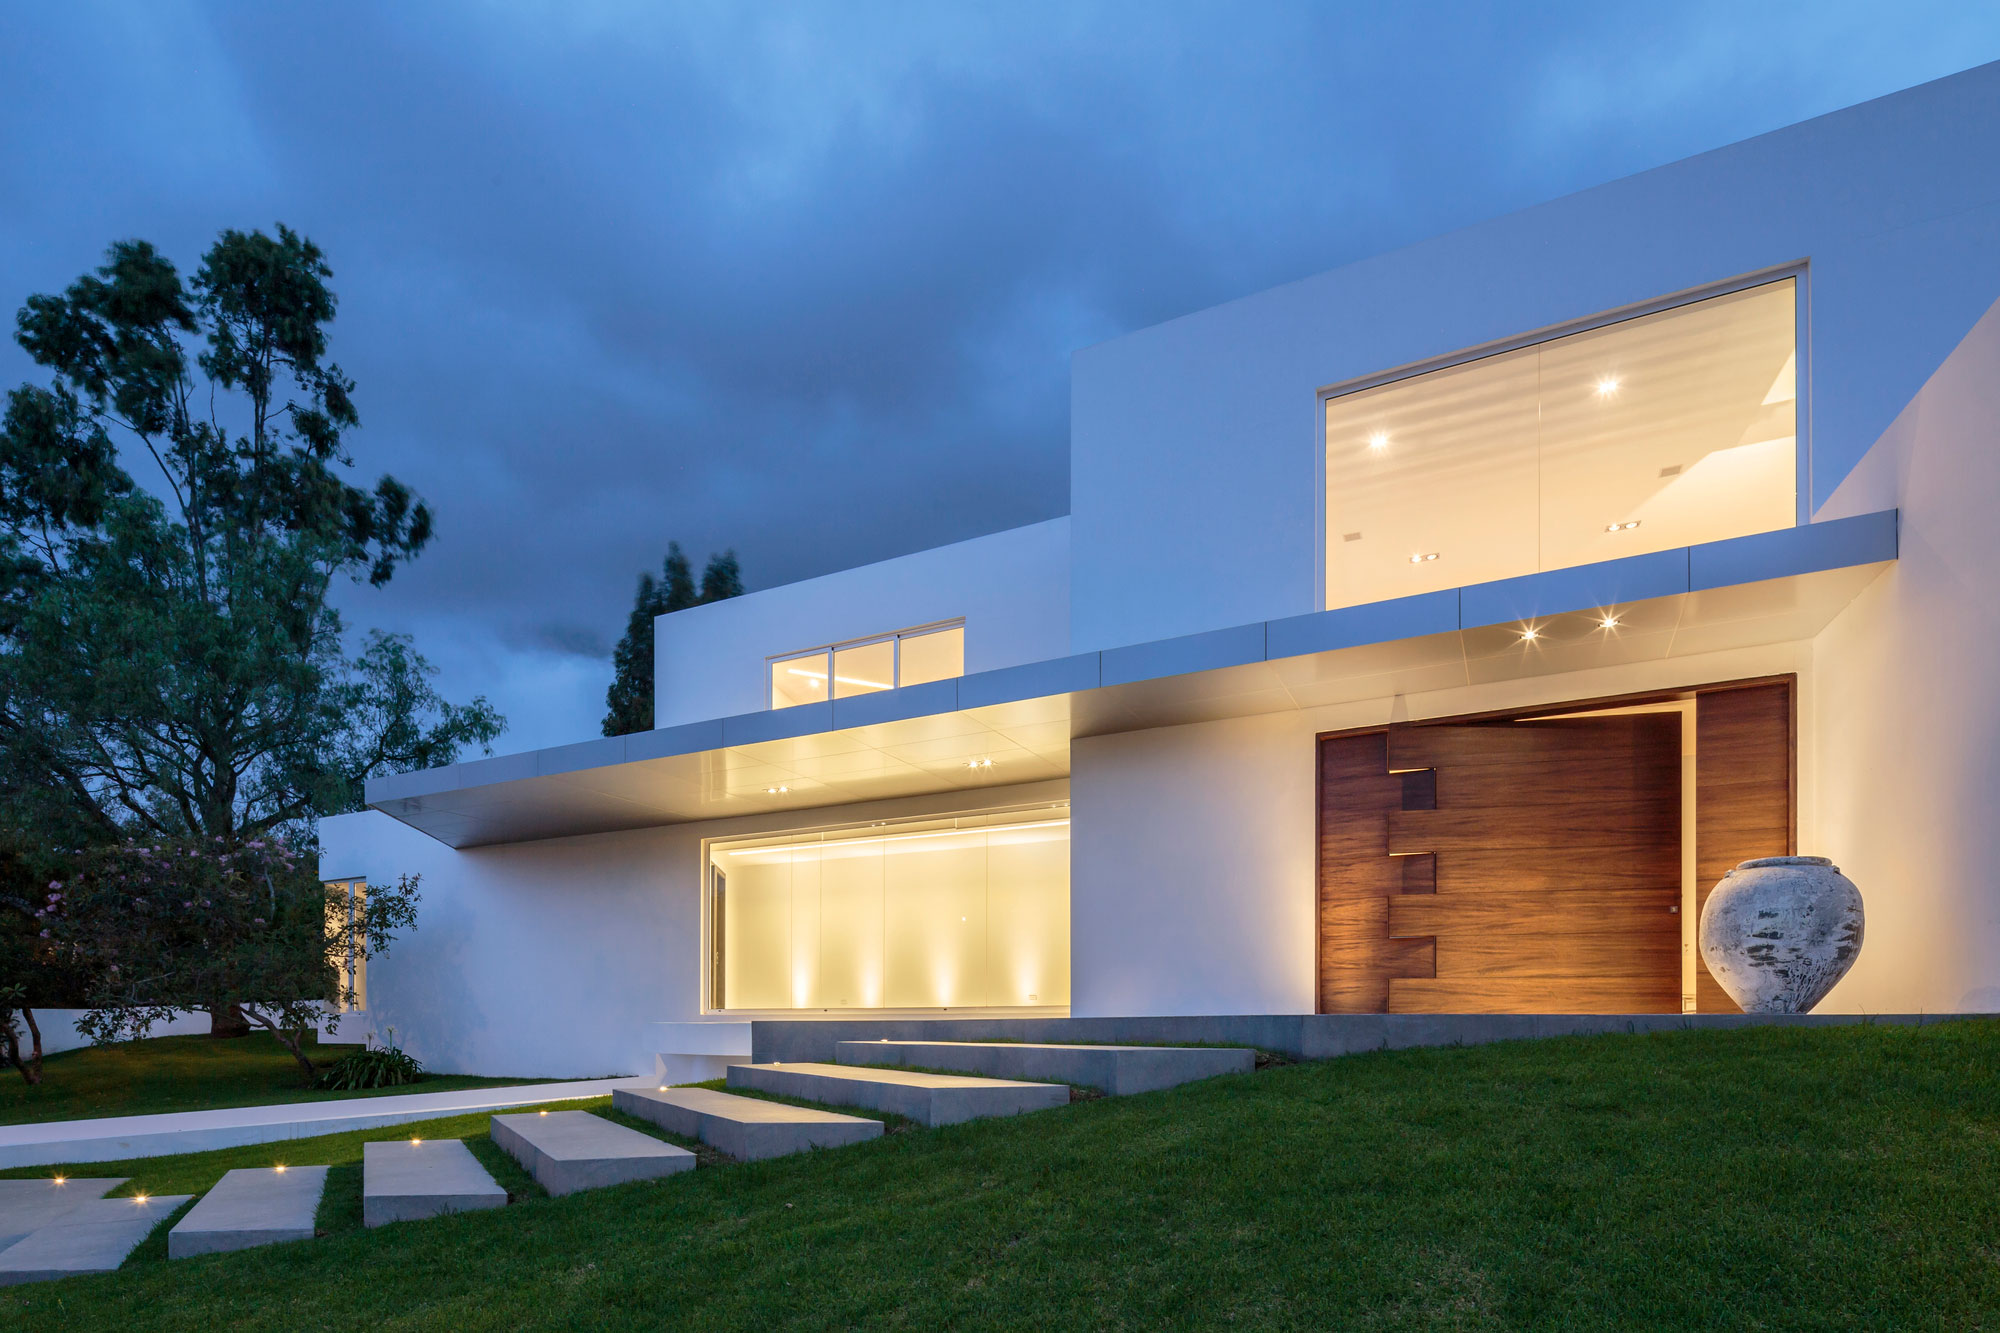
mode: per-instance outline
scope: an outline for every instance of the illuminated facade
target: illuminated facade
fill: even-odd
[[[655,730],[371,781],[369,811],[324,823],[324,872],[348,880],[424,875],[422,927],[372,969],[368,1011],[434,1067],[557,1075],[641,1068],[757,1017],[1712,1011],[1728,1005],[1692,954],[1693,925],[1711,882],[1737,858],[1795,850],[1833,856],[1867,896],[1868,947],[1824,1010],[1928,1012],[2000,1008],[2000,831],[1994,831],[2000,542],[1989,514],[2000,490],[2000,192],[1964,163],[2000,156],[2000,67],[1986,67],[1112,340],[1074,355],[1069,516],[672,614],[659,623]]]

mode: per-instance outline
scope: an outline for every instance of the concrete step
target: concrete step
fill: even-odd
[[[315,1220],[329,1168],[321,1166],[231,1169],[168,1233],[168,1252],[171,1259],[245,1249],[268,1244],[309,1239],[315,1235]]]
[[[1059,1084],[1033,1083],[819,1063],[733,1065],[727,1074],[728,1085],[818,1102],[853,1106],[897,1114],[931,1127],[996,1116],[1007,1116],[1064,1105],[1069,1101],[1069,1088]]]
[[[558,1111],[492,1116],[492,1140],[516,1159],[552,1195],[655,1178],[696,1168],[694,1153],[584,1111]]]
[[[760,1160],[818,1148],[833,1148],[881,1136],[884,1127],[879,1121],[699,1088],[666,1088],[658,1089],[617,1089],[612,1096],[614,1108],[686,1137],[696,1138],[737,1160]]]
[[[100,1198],[124,1183],[126,1178],[70,1178],[61,1180],[46,1178],[0,1180],[0,1251],[35,1231],[55,1222],[89,1200]]]
[[[1223,1074],[1253,1072],[1256,1052],[1251,1048],[1100,1045],[877,1040],[836,1042],[836,1061],[845,1065],[928,1067],[1009,1079],[1056,1081],[1096,1088],[1114,1096],[1162,1089]]]
[[[363,1182],[364,1225],[371,1228],[392,1222],[427,1218],[449,1213],[503,1207],[508,1196],[459,1139],[438,1140],[371,1142],[364,1143]]]
[[[40,1227],[0,1252],[0,1286],[115,1270],[163,1220],[194,1196],[175,1195],[139,1198],[87,1199],[47,1226]]]

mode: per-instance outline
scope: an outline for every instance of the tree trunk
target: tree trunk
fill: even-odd
[[[0,1058],[16,1067],[29,1085],[38,1085],[42,1080],[42,1057],[41,1034],[30,1009],[23,1008],[18,1011],[25,1020],[32,1035],[32,1052],[29,1058],[23,1059],[20,1049],[19,1033],[12,1020],[12,1012],[0,1009]]]
[[[220,1039],[243,1037],[249,1035],[251,1027],[240,1006],[233,1003],[205,1006],[211,1018],[210,1037]]]
[[[254,1008],[248,1014],[258,1025],[268,1029],[293,1057],[302,1070],[302,1086],[311,1087],[318,1071],[304,1050],[305,1030],[301,1028],[288,1029],[258,1009]]]
[[[43,1055],[42,1036],[31,1008],[24,1007],[21,1012],[32,1036],[32,1055],[30,1063],[23,1071],[30,1084],[39,1084],[42,1080],[42,1067]]]

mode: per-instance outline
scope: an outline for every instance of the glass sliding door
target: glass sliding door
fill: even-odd
[[[720,841],[710,845],[712,998],[721,1009],[906,1009],[1062,1007],[1069,1001],[1069,826],[1066,806],[1029,812],[982,814],[801,835]]]

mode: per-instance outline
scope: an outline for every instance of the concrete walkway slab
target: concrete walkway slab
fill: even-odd
[[[503,1207],[508,1196],[459,1139],[371,1142],[363,1144],[363,1222],[370,1228],[397,1221],[416,1220],[452,1213]]]
[[[849,1065],[928,1067],[1008,1079],[1061,1082],[1092,1087],[1114,1096],[1154,1091],[1220,1075],[1255,1071],[1255,1051],[1250,1048],[1023,1043],[1019,1042],[879,1041],[842,1041],[836,1044],[836,1061]]]
[[[613,1108],[654,1123],[670,1132],[697,1139],[738,1160],[761,1160],[818,1148],[833,1148],[881,1136],[884,1127],[880,1121],[706,1089],[672,1087],[660,1089],[621,1089],[613,1094]]]
[[[845,1066],[833,1063],[734,1065],[727,1075],[729,1085],[819,1102],[853,1106],[901,1115],[932,1128],[979,1118],[1014,1115],[1068,1104],[1070,1090],[1064,1085],[923,1073],[898,1069]]]
[[[584,1111],[553,1111],[534,1114],[492,1116],[491,1139],[516,1159],[552,1195],[558,1196],[582,1190],[656,1178],[696,1168],[694,1153]]]
[[[0,1251],[0,1286],[115,1270],[163,1220],[194,1196],[175,1195],[86,1200],[61,1218]]]
[[[325,1166],[231,1169],[168,1233],[169,1258],[176,1259],[311,1238],[315,1235],[315,1220],[329,1168]]]
[[[0,1251],[44,1226],[51,1225],[87,1201],[100,1198],[125,1182],[125,1178],[39,1178],[18,1180],[0,1180]]]
[[[188,1153],[368,1129],[454,1115],[606,1096],[621,1086],[657,1086],[657,1079],[639,1077],[531,1084],[163,1114],[0,1126],[0,1168],[111,1161]]]

